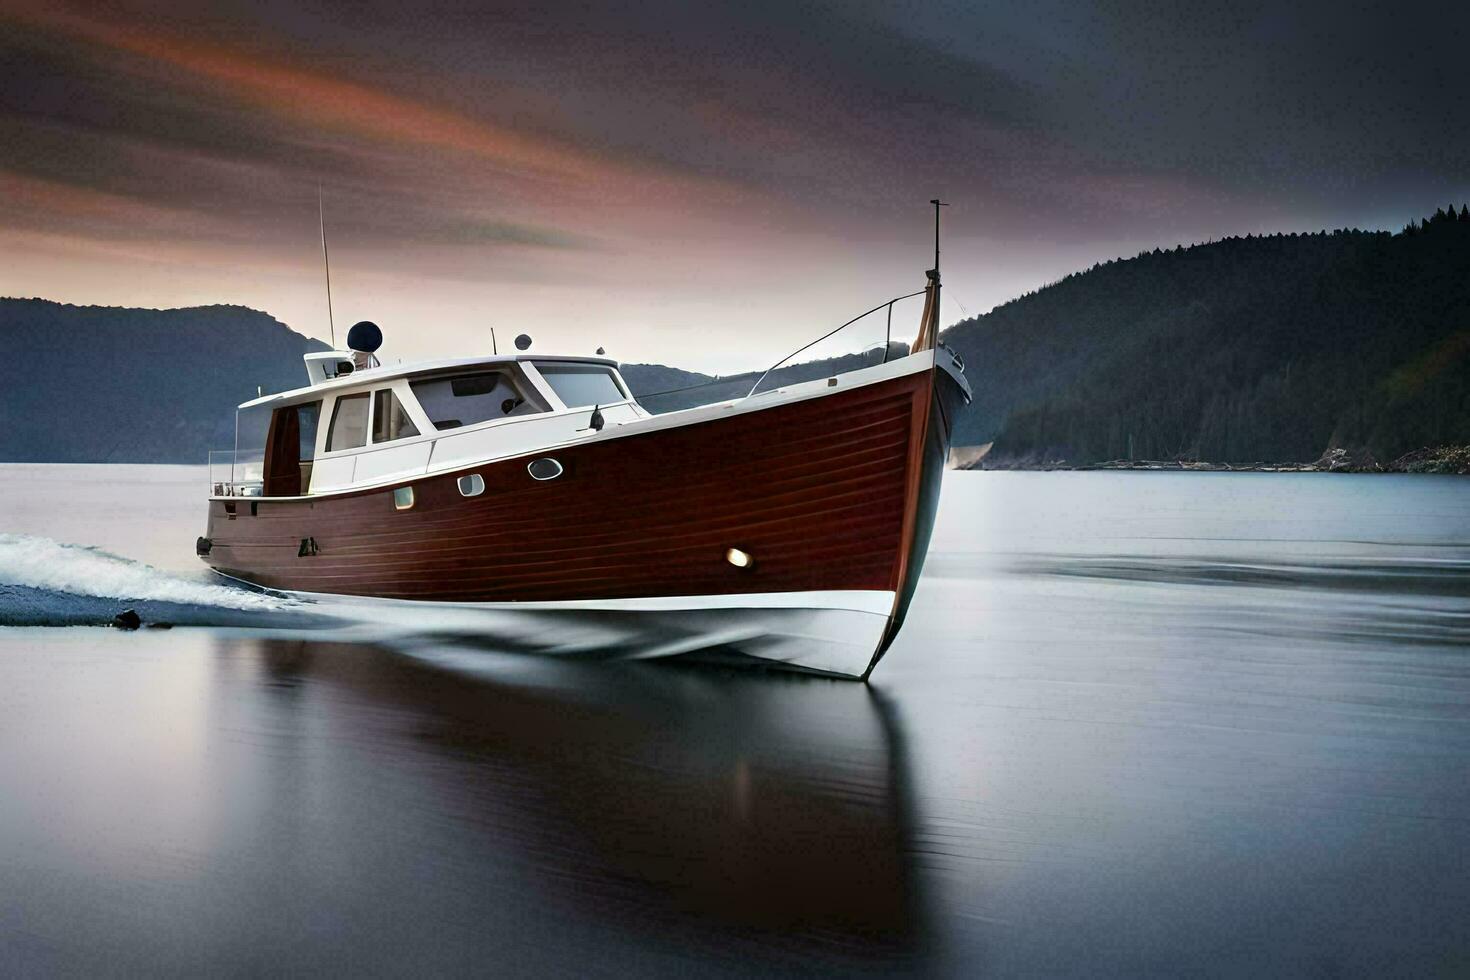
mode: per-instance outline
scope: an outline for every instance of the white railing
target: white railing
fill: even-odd
[[[886,310],[885,331],[885,338],[883,342],[883,363],[889,359],[889,349],[892,339],[892,318],[893,308],[896,303],[922,295],[927,291],[919,290],[890,300],[871,309],[853,318],[785,356],[763,372],[746,395],[747,398],[755,394],[760,387],[772,373],[796,356],[805,352],[849,327],[882,310]]]
[[[208,451],[208,470],[210,496],[260,496],[263,491],[263,475],[262,460],[258,458],[237,461],[235,450]]]

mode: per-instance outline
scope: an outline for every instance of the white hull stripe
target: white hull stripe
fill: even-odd
[[[868,590],[823,590],[796,592],[759,593],[514,602],[463,602],[433,601],[283,590],[270,590],[325,605],[387,605],[425,609],[469,609],[521,611],[580,610],[667,611],[713,609],[789,609],[840,610],[887,615],[892,611],[895,595],[892,591]]]
[[[756,659],[852,678],[860,678],[883,636],[895,596],[891,591],[813,591],[801,592],[511,603],[436,602],[294,592],[284,593],[319,605],[323,613],[340,613],[352,623],[343,627],[344,640],[401,643],[423,633],[439,636],[461,633],[503,643],[508,649],[545,655],[580,656],[615,649],[623,659],[648,659],[683,655],[714,649],[734,649]]]

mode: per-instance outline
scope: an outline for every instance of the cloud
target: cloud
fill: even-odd
[[[1470,9],[1407,3],[1386,12],[1327,4],[1132,4],[1051,0],[1005,7],[930,0],[793,4],[786,0],[564,4],[548,0],[440,0],[419,4],[278,0],[111,0],[106,6],[0,0],[0,191],[8,208],[0,271],[7,289],[31,292],[19,269],[82,295],[85,282],[125,282],[156,305],[217,290],[289,318],[313,307],[272,276],[309,265],[316,246],[316,185],[323,182],[335,255],[365,301],[410,304],[412,280],[436,282],[436,323],[453,324],[455,303],[481,304],[521,285],[526,309],[546,309],[549,287],[586,289],[577,316],[655,333],[710,315],[726,325],[698,331],[700,344],[730,347],[827,319],[832,304],[864,308],[927,262],[928,198],[946,197],[950,283],[975,311],[1091,262],[1151,247],[1238,233],[1402,220],[1451,198],[1470,196],[1470,131],[1455,124],[1470,108]],[[761,312],[720,312],[732,297],[760,294]],[[69,254],[106,255],[116,266],[67,264]],[[44,270],[24,251],[39,242],[50,251]]]
[[[291,121],[424,149],[452,150],[472,155],[493,166],[523,176],[566,181],[600,178],[609,168],[606,163],[570,148],[367,86],[280,61],[250,55],[218,43],[117,24],[71,13],[59,8],[48,8],[20,18],[29,25],[59,32],[76,39],[140,57],[216,85],[226,96],[246,101],[271,114]]]

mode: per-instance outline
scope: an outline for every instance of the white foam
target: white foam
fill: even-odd
[[[226,586],[193,581],[164,572],[149,565],[86,546],[65,544],[43,537],[0,532],[0,583],[83,596],[153,601],[254,611],[282,610],[295,605],[285,599]]]

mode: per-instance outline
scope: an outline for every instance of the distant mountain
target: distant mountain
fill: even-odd
[[[1100,264],[947,330],[943,338],[964,356],[976,403],[957,421],[956,446],[994,444],[983,465],[1026,466],[1053,459],[1083,464],[1122,459],[1200,459],[1223,463],[1315,460],[1331,447],[1370,453],[1382,461],[1438,443],[1470,444],[1470,209],[1441,213],[1398,234],[1353,231],[1237,238]],[[62,305],[42,300],[0,300],[0,461],[204,461],[206,451],[233,444],[233,408],[257,390],[280,391],[303,384],[302,353],[326,348],[263,313],[233,305],[163,311]],[[755,384],[759,371],[718,378],[662,365],[626,364],[622,372],[648,409],[661,412],[742,396]],[[763,388],[847,371],[883,358],[879,350],[785,367],[768,378]]]
[[[234,305],[168,310],[75,306],[38,299],[0,299],[0,420],[0,462],[205,462],[209,450],[234,446],[234,407],[256,395],[257,386],[269,392],[301,387],[306,381],[301,355],[328,346],[296,333],[265,313]],[[625,378],[653,411],[662,412],[745,395],[758,378],[759,372],[720,378],[658,365],[624,365]],[[835,359],[802,363],[773,372],[762,388],[824,376],[882,360],[882,350]]]
[[[1365,450],[1384,462],[1426,445],[1470,443],[1470,209],[1461,206],[1393,234],[1352,231],[1230,239],[1098,265],[949,329],[943,338],[963,354],[977,400],[959,422],[958,445],[995,444],[984,465],[1027,465],[1050,459],[1084,463],[1121,459],[1196,459],[1239,464],[1262,460],[1315,460],[1331,447]]]
[[[235,405],[256,395],[257,384],[269,392],[302,386],[306,379],[301,355],[327,346],[296,333],[266,314],[234,305],[164,310],[71,306],[38,299],[0,299],[0,460],[68,462],[205,462],[207,450],[233,447]]]

